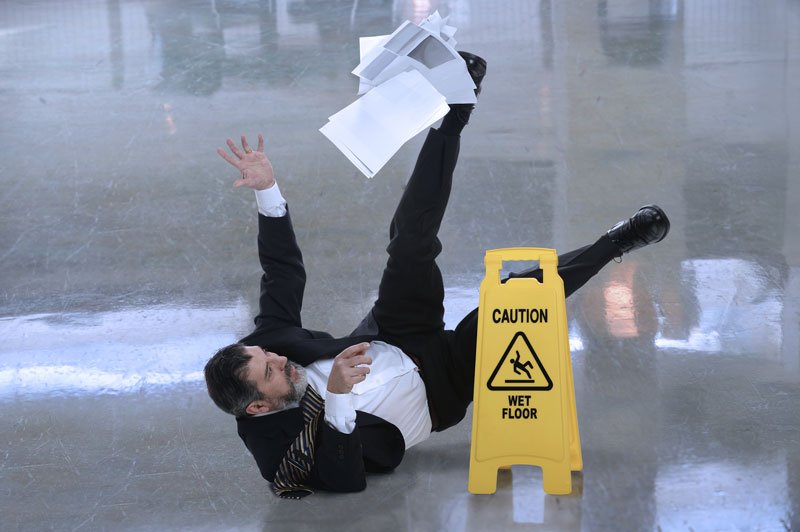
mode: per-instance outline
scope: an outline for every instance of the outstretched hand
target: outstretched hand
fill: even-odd
[[[333,366],[327,382],[327,390],[332,393],[339,394],[349,393],[352,389],[354,385],[364,381],[367,375],[370,371],[369,367],[364,366],[372,363],[372,358],[366,354],[366,350],[370,347],[370,343],[361,343],[349,347],[344,350],[334,358]]]
[[[258,138],[258,145],[255,151],[250,147],[244,135],[241,136],[242,151],[240,150],[230,138],[226,141],[229,148],[236,158],[230,156],[224,149],[218,148],[216,153],[241,172],[241,179],[234,182],[234,187],[244,187],[256,190],[263,190],[271,187],[275,184],[275,180],[271,163],[264,153],[264,137],[259,133]]]

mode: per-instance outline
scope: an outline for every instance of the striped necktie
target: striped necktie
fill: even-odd
[[[303,428],[295,440],[290,446],[286,454],[279,465],[274,478],[273,487],[275,494],[282,498],[299,499],[311,494],[313,490],[305,484],[309,476],[314,463],[315,438],[319,421],[324,407],[324,401],[316,391],[309,385],[306,392],[300,401],[304,424]]]

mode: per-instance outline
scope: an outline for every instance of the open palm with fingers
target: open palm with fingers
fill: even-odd
[[[272,187],[275,183],[273,168],[271,163],[264,153],[264,137],[259,133],[257,149],[253,150],[248,143],[244,135],[241,136],[242,149],[239,149],[231,139],[227,139],[227,145],[234,156],[229,155],[224,149],[218,148],[216,153],[241,172],[241,178],[234,182],[234,187],[244,187],[256,190],[262,190]]]

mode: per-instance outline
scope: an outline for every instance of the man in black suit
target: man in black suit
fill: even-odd
[[[389,472],[399,465],[406,449],[426,439],[432,431],[441,431],[460,422],[472,400],[477,329],[477,308],[471,312],[452,330],[444,330],[443,280],[435,261],[442,247],[437,235],[447,205],[459,149],[460,133],[469,120],[472,105],[453,105],[439,128],[430,130],[390,225],[389,255],[373,309],[350,336],[339,338],[303,327],[300,317],[305,279],[302,255],[295,238],[287,205],[278,188],[260,134],[257,149],[252,150],[243,136],[241,150],[228,138],[233,157],[221,149],[217,152],[242,173],[234,186],[256,189],[259,212],[258,252],[262,268],[260,307],[253,332],[236,344],[220,349],[209,361],[204,371],[210,396],[221,409],[237,417],[238,434],[254,457],[263,477],[272,483],[278,495],[298,498],[315,489],[347,492],[365,489],[367,472]],[[665,238],[670,224],[660,207],[649,205],[616,225],[593,244],[559,256],[559,270],[567,296],[580,287],[616,256]],[[484,60],[462,52],[478,90],[486,68]],[[513,276],[537,277],[541,271],[534,269]]]

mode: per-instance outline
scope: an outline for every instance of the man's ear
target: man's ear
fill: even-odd
[[[246,409],[246,413],[250,415],[254,415],[267,413],[271,411],[270,405],[267,401],[261,400],[255,400],[248,405]]]

